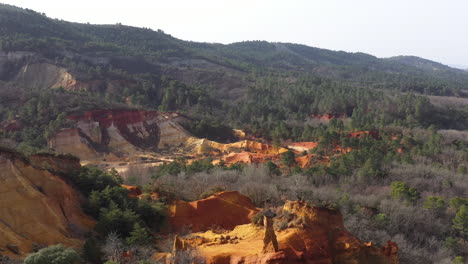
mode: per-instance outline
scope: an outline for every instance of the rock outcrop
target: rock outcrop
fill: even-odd
[[[301,152],[308,151],[317,147],[319,143],[317,142],[294,142],[290,144],[287,147],[298,152]]]
[[[204,199],[192,202],[178,201],[169,208],[169,218],[173,231],[179,231],[185,228],[189,228],[194,232],[205,231],[215,227],[231,230],[235,227],[243,224],[250,223],[252,216],[259,211],[249,198],[242,195],[234,191],[224,191]]]
[[[64,174],[81,168],[79,159],[73,156],[65,155],[57,155],[45,153],[40,154],[35,154],[28,157],[30,164],[35,167],[41,169],[45,169],[53,173],[59,173]]]
[[[288,150],[284,148],[248,140],[227,144],[220,143],[213,141],[194,137],[179,124],[187,119],[177,113],[163,113],[155,111],[145,111],[120,109],[112,110],[93,110],[82,113],[69,115],[67,119],[75,121],[75,127],[61,130],[48,140],[48,146],[59,153],[76,155],[84,163],[103,161],[127,162],[133,158],[147,155],[151,155],[154,160],[170,161],[170,158],[166,157],[164,153],[176,153],[194,158],[202,158],[208,155],[223,161],[227,164],[242,163],[261,163],[267,160],[278,160],[281,154]]]
[[[79,114],[69,115],[67,118],[76,122],[76,127],[59,131],[56,135],[49,139],[48,143],[49,147],[60,153],[68,153],[76,156],[85,161],[92,160],[111,154],[118,156],[132,154],[146,150],[153,151],[165,146],[179,144],[184,142],[191,136],[176,122],[184,118],[175,113],[161,113],[154,111],[122,110],[94,110]]]
[[[287,264],[296,263],[327,264],[337,263],[342,264],[398,264],[398,248],[396,244],[389,241],[383,248],[376,248],[370,243],[363,243],[344,228],[341,214],[337,211],[329,209],[313,207],[301,202],[287,202],[284,206],[281,213],[275,219],[282,227],[275,231],[278,244],[278,250],[270,250],[264,253],[265,237],[265,228],[249,224],[236,226],[233,230],[222,233],[210,231],[192,234],[185,240],[198,250],[206,259],[208,264],[244,264],[265,263],[276,264],[283,263]]]
[[[30,63],[32,64],[27,64],[21,68],[14,81],[17,85],[25,87],[29,87],[35,89],[47,88],[54,89],[59,88],[72,89],[77,86],[77,82],[73,76],[64,68],[48,63]]]
[[[83,233],[88,231],[94,224],[93,220],[84,214],[81,209],[79,193],[67,184],[62,178],[51,172],[64,173],[69,169],[80,165],[75,160],[64,157],[56,157],[45,155],[36,155],[30,160],[8,150],[0,149],[0,253],[8,255],[24,255],[32,251],[34,243],[41,245],[48,245],[61,243],[67,246],[77,247],[83,242],[79,239]]]

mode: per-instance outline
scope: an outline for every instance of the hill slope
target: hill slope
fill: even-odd
[[[209,71],[226,71],[241,75],[253,71],[288,71],[302,73],[315,74],[319,76],[335,78],[367,85],[377,85],[376,83],[365,79],[376,74],[401,81],[435,83],[427,92],[436,94],[453,93],[460,89],[466,88],[468,84],[468,76],[465,72],[430,61],[414,57],[397,57],[386,59],[380,59],[364,53],[351,53],[314,48],[303,45],[287,43],[270,43],[263,41],[254,41],[235,43],[227,45],[190,42],[179,40],[161,31],[119,25],[94,25],[73,23],[50,19],[36,12],[5,5],[0,5],[1,34],[0,47],[4,52],[13,51],[27,51],[39,54],[43,57],[66,65],[66,58],[71,59],[79,67],[70,67],[83,79],[93,77],[89,75],[90,68],[101,67],[103,72],[110,67],[124,71],[129,74],[166,74],[179,80],[186,76],[200,73],[209,74]],[[418,87],[404,86],[400,90],[410,90],[422,92]],[[8,79],[8,73],[2,73],[3,80]],[[442,92],[442,86],[450,89]],[[384,88],[392,88],[389,84]],[[224,80],[223,86],[229,81]]]
[[[417,57],[399,57],[380,59],[367,54],[325,50],[297,44],[256,41],[243,42],[226,45],[189,42],[177,39],[161,31],[118,25],[94,25],[74,23],[49,18],[36,12],[7,5],[0,5],[0,121],[0,130],[6,136],[36,148],[46,147],[46,141],[56,130],[71,125],[58,113],[105,108],[120,109],[125,108],[156,109],[162,111],[179,111],[206,122],[192,129],[206,132],[220,123],[245,129],[253,134],[271,139],[298,138],[304,131],[304,124],[298,126],[294,133],[287,129],[293,124],[303,123],[310,115],[328,113],[350,116],[359,109],[362,114],[358,129],[371,129],[378,125],[371,121],[384,114],[386,124],[430,126],[461,129],[468,127],[463,108],[443,109],[432,106],[427,100],[417,97],[401,98],[397,92],[413,92],[440,95],[467,96],[468,73]],[[409,112],[416,121],[406,120]],[[35,136],[38,130],[43,137]]]

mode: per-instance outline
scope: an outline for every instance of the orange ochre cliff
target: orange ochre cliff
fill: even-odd
[[[83,234],[91,229],[94,224],[93,220],[82,212],[79,194],[55,173],[64,173],[68,170],[80,167],[79,160],[65,156],[57,157],[50,155],[36,155],[27,159],[14,152],[4,149],[0,149],[0,255],[19,256],[24,256],[31,252],[34,244],[43,245],[62,244],[73,247],[79,247],[82,243]]]
[[[389,241],[383,247],[378,248],[369,243],[363,243],[344,228],[342,216],[339,211],[311,206],[304,202],[294,201],[287,201],[278,213],[264,218],[264,227],[245,222],[258,210],[254,207],[250,199],[236,192],[222,192],[206,199],[189,203],[185,202],[179,202],[173,205],[170,217],[172,225],[177,229],[184,225],[191,225],[192,231],[207,230],[176,238],[179,245],[183,243],[184,247],[175,247],[173,252],[165,256],[169,256],[179,250],[194,248],[205,258],[208,264],[252,264],[256,263],[283,264],[293,263],[326,264],[338,263],[343,264],[398,264],[398,246],[393,242]],[[214,226],[222,226],[225,231],[210,230]],[[157,254],[156,256],[160,261],[162,254]],[[273,232],[271,225],[275,227]]]
[[[174,231],[178,231],[187,228],[194,232],[205,231],[216,226],[224,229],[232,229],[239,225],[250,223],[252,216],[256,214],[259,210],[255,207],[250,199],[234,191],[224,191],[204,199],[192,202],[176,201],[169,209],[170,222]]]

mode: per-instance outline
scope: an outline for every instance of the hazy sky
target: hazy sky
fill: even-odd
[[[400,55],[415,55],[448,64],[468,65],[468,0],[282,0],[164,0],[135,0],[131,1],[115,0],[78,0],[74,1],[58,0],[0,0],[0,2],[28,8],[45,13],[50,17],[76,22],[88,22],[98,24],[113,24],[119,22],[123,24],[162,30],[180,39],[207,42],[229,43],[246,40],[264,40],[276,42],[290,42],[334,50],[361,51],[381,57]]]

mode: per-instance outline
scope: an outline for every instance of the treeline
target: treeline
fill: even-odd
[[[115,243],[124,243],[119,247],[140,247],[151,246],[155,240],[154,234],[159,231],[164,223],[165,215],[166,211],[165,204],[151,199],[140,198],[131,198],[128,190],[120,186],[123,182],[123,180],[116,171],[110,173],[106,173],[93,167],[82,167],[80,170],[70,174],[66,177],[87,197],[87,201],[83,206],[86,213],[97,220],[94,230],[88,236],[82,249],[82,256],[87,262],[99,264],[104,262],[107,253],[105,247],[106,239],[113,238]]]

